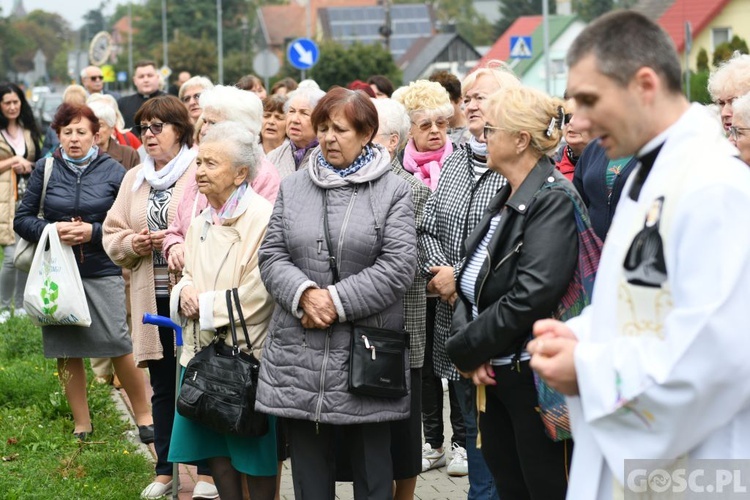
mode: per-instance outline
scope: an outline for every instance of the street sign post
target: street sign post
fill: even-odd
[[[527,59],[532,57],[532,36],[512,36],[510,39],[510,57],[518,59]]]
[[[280,69],[280,63],[277,56],[270,49],[264,49],[256,54],[253,59],[253,70],[255,74],[264,79],[266,89],[269,89],[269,78],[275,76]]]
[[[291,65],[296,68],[303,71],[309,69],[317,63],[320,54],[317,44],[312,40],[308,38],[297,38],[289,46],[287,52],[287,57]]]

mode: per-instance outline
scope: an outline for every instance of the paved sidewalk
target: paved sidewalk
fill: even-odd
[[[441,468],[429,471],[420,475],[417,482],[415,497],[420,500],[434,500],[443,499],[454,500],[468,497],[468,477],[462,477],[453,478],[447,475],[445,466]],[[134,441],[139,444],[141,451],[155,460],[155,453],[153,445],[142,445],[138,439],[137,430],[128,398],[124,390],[113,390],[114,399],[126,419],[130,420],[133,428],[132,435]],[[180,500],[191,500],[196,480],[196,467],[180,464]],[[283,467],[280,494],[282,500],[294,500],[294,495],[291,477],[290,460],[286,460]],[[337,498],[344,500],[353,500],[353,492],[351,483],[337,483]],[[449,447],[452,431],[450,423],[446,393],[444,408],[444,421],[448,424],[445,429],[446,443]],[[151,393],[150,383],[146,380],[147,395],[150,401]]]

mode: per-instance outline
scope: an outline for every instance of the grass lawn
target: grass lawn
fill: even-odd
[[[110,396],[110,386],[89,385],[88,399],[95,430],[90,443],[78,443],[72,435],[73,425],[71,413],[57,377],[56,361],[45,359],[42,353],[41,331],[26,318],[12,318],[0,326],[0,458],[0,499],[137,499],[142,488],[153,479],[153,466],[147,458],[138,452],[125,433],[130,426],[122,420]]]

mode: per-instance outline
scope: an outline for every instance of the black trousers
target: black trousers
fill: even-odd
[[[520,374],[514,364],[495,367],[497,386],[486,386],[486,413],[480,413],[479,421],[482,443],[482,453],[496,483],[496,487],[500,498],[518,500],[530,499],[547,500],[565,499],[567,487],[568,466],[572,453],[572,441],[553,442],[545,433],[541,418],[537,410],[537,395],[529,362],[520,362]]]
[[[431,445],[433,449],[442,447],[444,443],[443,403],[444,399],[441,378],[435,375],[434,371],[433,358],[435,312],[438,298],[427,298],[426,332],[426,343],[424,363],[422,369],[422,420],[425,442]],[[466,433],[463,418],[453,384],[449,384],[450,419],[453,432],[451,440],[451,444],[455,443],[464,448],[466,447]]]
[[[285,419],[292,469],[295,498],[299,500],[335,500],[336,462],[336,446],[346,446],[351,462],[355,500],[392,500],[392,489],[393,475],[390,451],[390,422],[346,425],[319,424],[316,430],[316,424],[310,421],[293,419]]]
[[[175,411],[176,360],[174,352],[174,333],[172,329],[164,327],[159,327],[159,335],[164,355],[162,359],[148,361],[149,377],[153,393],[151,401],[154,424],[154,445],[157,456],[155,470],[157,475],[172,475],[172,463],[168,461],[168,457]],[[157,314],[169,317],[169,298],[157,298]],[[198,466],[198,474],[205,475],[211,475],[208,466]]]

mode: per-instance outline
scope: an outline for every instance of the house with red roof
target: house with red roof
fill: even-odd
[[[681,56],[683,67],[686,44],[686,23],[690,23],[693,42],[688,56],[690,69],[695,70],[697,56],[701,49],[705,49],[711,59],[715,48],[722,43],[729,41],[736,35],[750,43],[750,0],[643,0],[633,8],[650,17],[667,31]]]
[[[548,79],[543,54],[543,16],[520,16],[493,45],[481,59],[474,69],[482,66],[491,60],[501,60],[508,64],[525,85],[546,91],[549,80],[549,92],[553,95],[560,96],[564,94],[567,78],[566,54],[573,41],[585,27],[584,23],[574,15],[550,15],[549,19],[550,75]],[[531,37],[531,47],[526,47],[522,50],[513,50],[511,46],[516,37]],[[529,56],[522,58],[513,57],[518,54]]]

